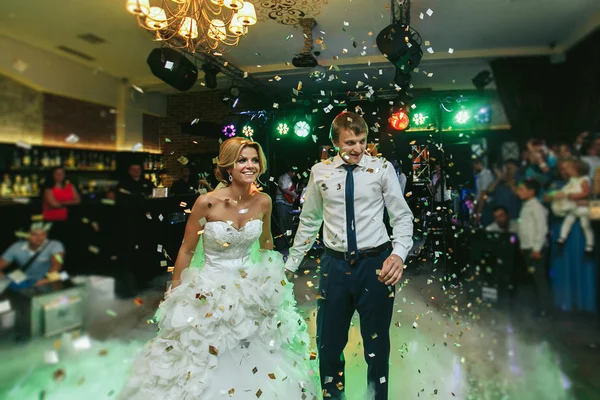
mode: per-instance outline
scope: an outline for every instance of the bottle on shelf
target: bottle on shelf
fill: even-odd
[[[18,150],[14,150],[13,155],[13,159],[12,168],[15,169],[20,169],[22,166],[22,160],[21,155],[20,155]]]
[[[34,149],[33,152],[32,163],[32,167],[37,168],[41,167],[40,166],[40,160],[39,153],[37,149]]]
[[[62,160],[60,150],[56,150],[55,152],[54,161],[55,165],[58,166],[62,166]]]
[[[28,168],[31,166],[31,156],[30,151],[29,149],[25,149],[22,160],[22,163],[23,167]]]
[[[2,183],[0,185],[0,197],[5,197],[3,198],[12,197],[13,195],[13,187],[11,179],[9,174],[4,174]]]
[[[74,169],[76,165],[76,160],[74,152],[71,150],[69,153],[69,155],[66,161],[66,167],[69,169]]]
[[[50,160],[49,159],[48,153],[47,151],[43,151],[42,154],[41,163],[41,167],[44,168],[48,168]]]
[[[116,171],[116,155],[113,154],[111,157],[110,164],[110,168],[112,171]]]

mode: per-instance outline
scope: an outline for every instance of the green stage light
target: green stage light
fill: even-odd
[[[279,123],[277,127],[277,131],[279,135],[287,135],[289,131],[289,126],[285,123]]]
[[[426,121],[429,117],[426,114],[422,113],[418,113],[413,115],[413,124],[416,126],[421,126],[425,125]]]
[[[310,134],[311,128],[309,124],[305,121],[300,121],[295,124],[294,129],[295,134],[300,137],[306,137]]]
[[[459,124],[464,124],[468,122],[470,120],[471,116],[469,112],[465,110],[460,110],[462,111],[458,111],[454,118],[455,122]]]

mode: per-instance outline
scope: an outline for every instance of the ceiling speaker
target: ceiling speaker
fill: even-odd
[[[176,89],[182,91],[187,91],[194,85],[198,77],[198,70],[194,64],[182,54],[175,50],[168,47],[153,49],[147,59],[147,62],[153,74],[164,82]]]

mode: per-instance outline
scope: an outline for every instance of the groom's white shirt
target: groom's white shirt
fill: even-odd
[[[355,189],[354,200],[356,232],[358,249],[363,250],[379,246],[390,240],[383,219],[384,207],[387,207],[393,232],[393,254],[400,256],[404,261],[413,244],[413,215],[405,200],[395,171],[392,164],[384,159],[364,154],[353,175]],[[312,167],[305,200],[300,218],[300,223],[285,268],[296,272],[306,253],[312,246],[316,239],[322,223],[324,223],[324,243],[326,247],[339,252],[347,252],[347,245],[345,199],[345,189],[346,171],[343,167],[345,161],[338,155],[332,159],[322,161]]]

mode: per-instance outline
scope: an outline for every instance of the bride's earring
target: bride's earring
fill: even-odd
[[[231,182],[233,181],[233,178],[231,174],[229,174],[229,179],[228,177],[230,183]]]

